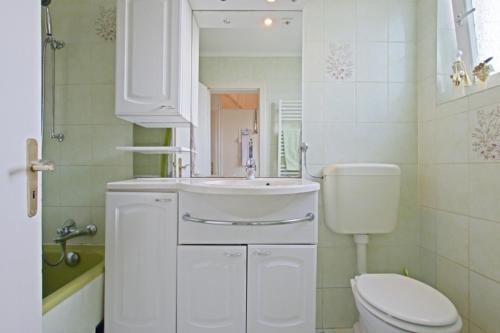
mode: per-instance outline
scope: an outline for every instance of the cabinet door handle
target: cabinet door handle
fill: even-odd
[[[241,257],[242,255],[242,253],[241,252],[233,251],[225,251],[224,254],[225,256],[230,257]]]
[[[272,254],[272,251],[270,250],[255,250],[254,253],[254,255],[264,256],[268,256]]]
[[[161,105],[160,108],[162,110],[170,110],[174,109],[174,107],[165,105]]]

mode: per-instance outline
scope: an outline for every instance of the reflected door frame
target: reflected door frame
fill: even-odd
[[[258,126],[259,134],[259,142],[260,162],[257,166],[259,173],[259,177],[269,177],[269,144],[266,144],[270,138],[268,131],[262,129],[264,128],[263,124],[269,124],[270,118],[266,103],[267,98],[265,85],[261,83],[255,84],[241,84],[230,86],[213,86],[209,89],[211,97],[214,94],[222,94],[255,93],[259,94]],[[217,165],[220,165],[220,161],[217,161]],[[218,152],[215,155],[220,156]]]

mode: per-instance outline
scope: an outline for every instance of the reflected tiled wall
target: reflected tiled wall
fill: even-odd
[[[132,126],[114,116],[114,70],[115,66],[114,17],[115,0],[56,0],[51,3],[54,37],[65,42],[66,46],[56,52],[56,130],[65,133],[65,142],[59,143],[48,137],[51,118],[50,112],[45,115],[43,158],[55,161],[57,165],[55,173],[44,173],[43,182],[43,242],[51,242],[55,235],[55,231],[67,218],[72,218],[79,224],[95,223],[100,228],[96,237],[75,239],[73,243],[104,243],[104,199],[105,185],[107,181],[126,179],[132,176],[132,154],[116,151],[115,146],[128,145],[132,143]]]
[[[277,176],[277,153],[278,141],[277,128],[278,104],[280,99],[301,100],[301,81],[302,73],[300,57],[200,57],[200,81],[210,88],[260,88],[264,89],[268,119],[265,130],[268,136],[269,147],[267,159],[269,167],[267,176]]]
[[[421,221],[420,257],[422,280],[436,287],[451,299],[458,309],[465,322],[463,332],[480,333],[491,333],[500,332],[500,143],[500,88],[494,88],[437,106],[436,84],[437,6],[448,0],[420,0],[418,6],[418,67],[419,77],[418,100],[419,122],[419,178]]]
[[[305,123],[304,128],[305,140],[311,145],[309,160],[315,173],[319,172],[324,165],[335,163],[364,162],[396,163],[402,167],[402,185],[399,223],[395,231],[390,235],[372,236],[368,249],[369,272],[402,272],[406,266],[414,277],[419,275],[417,184],[417,118],[416,95],[416,0],[308,0],[304,10],[304,89],[303,94]],[[352,237],[333,233],[325,225],[322,210],[320,209],[320,230],[317,301],[318,305],[317,328],[351,328],[357,317],[349,281],[355,274],[355,250]]]

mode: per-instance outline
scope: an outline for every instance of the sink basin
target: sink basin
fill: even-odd
[[[320,184],[307,180],[295,178],[258,178],[254,180],[247,180],[243,178],[179,178],[175,179],[169,178],[146,178],[144,179],[136,179],[111,183],[107,185],[108,190],[113,190],[120,191],[127,190],[150,191],[182,191],[205,194],[213,194],[230,195],[234,194],[245,195],[281,195],[314,192],[319,191]]]
[[[266,178],[261,178],[253,180],[239,179],[192,179],[189,185],[184,186],[184,190],[192,192],[202,193],[225,194],[256,194],[263,195],[290,194],[312,192],[320,190],[319,184],[311,181],[300,179]]]

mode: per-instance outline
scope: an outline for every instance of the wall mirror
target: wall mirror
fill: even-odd
[[[437,40],[437,98],[439,104],[468,95],[500,84],[500,14],[500,1],[496,0],[439,0],[438,5]]]
[[[198,126],[191,128],[192,177],[243,177],[245,166],[249,158],[254,158],[257,168],[256,177],[301,177],[300,145],[302,133],[302,78],[302,11],[236,11],[202,10],[193,12],[199,27],[199,89]]]

